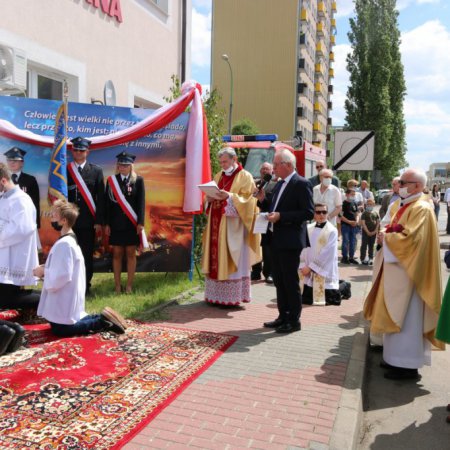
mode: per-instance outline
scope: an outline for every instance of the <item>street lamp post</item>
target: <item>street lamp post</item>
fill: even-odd
[[[233,97],[233,73],[231,65],[229,60],[229,56],[226,54],[222,54],[222,59],[228,64],[230,71],[230,97],[229,114],[229,118],[228,131],[231,135],[232,119]]]

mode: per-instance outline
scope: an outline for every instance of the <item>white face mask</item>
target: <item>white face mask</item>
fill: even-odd
[[[227,175],[231,175],[235,169],[234,165],[231,166],[231,167],[226,170],[222,171]]]
[[[404,199],[410,196],[410,194],[407,187],[400,187],[399,189],[399,193],[400,197]]]
[[[325,178],[322,180],[322,184],[325,186],[330,186],[332,182],[332,179],[330,178]]]

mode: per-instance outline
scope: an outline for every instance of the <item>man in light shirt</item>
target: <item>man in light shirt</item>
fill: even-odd
[[[333,172],[328,169],[323,169],[319,172],[321,183],[313,188],[313,198],[314,204],[320,203],[327,205],[328,215],[328,221],[335,226],[337,225],[337,218],[342,209],[342,200],[340,190],[332,184]]]

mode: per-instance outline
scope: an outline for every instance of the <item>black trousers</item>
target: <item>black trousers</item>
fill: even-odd
[[[368,253],[369,259],[373,259],[374,255],[374,248],[376,237],[376,235],[370,236],[368,236],[363,230],[362,233],[362,239],[360,252],[360,256],[361,262],[365,259],[366,255],[366,251],[368,250]]]
[[[0,283],[0,308],[4,309],[7,308],[15,309],[16,308],[37,308],[39,302],[40,296],[39,294],[27,289],[22,289],[21,287],[13,285]]]
[[[285,250],[275,249],[271,246],[272,264],[272,273],[277,295],[277,305],[279,313],[279,318],[286,322],[293,324],[299,324],[302,306],[302,299],[300,290],[298,270],[300,259],[300,249],[287,249]]]
[[[86,271],[86,291],[90,287],[93,274],[93,258],[95,239],[95,228],[78,228],[74,227],[73,230],[77,238],[78,243],[80,247],[84,258]]]
[[[270,276],[272,276],[272,267],[271,254],[270,245],[262,245],[262,251],[263,261],[252,266],[252,276],[260,277],[261,271],[266,279]]]

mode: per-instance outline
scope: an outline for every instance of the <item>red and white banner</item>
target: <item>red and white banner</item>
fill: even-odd
[[[138,219],[137,215],[128,202],[122,192],[115,176],[109,176],[107,181],[110,186],[113,193],[114,197],[121,208],[125,214],[136,228],[138,224],[137,219]],[[141,230],[140,237],[141,247],[145,249],[149,249],[149,246],[144,230]]]
[[[93,198],[87,186],[77,168],[74,162],[71,162],[67,168],[78,189],[80,192],[92,215],[95,220],[96,214],[96,206]]]
[[[183,212],[191,214],[202,213],[203,195],[196,185],[205,183],[211,180],[209,146],[207,124],[201,99],[201,86],[194,81],[186,81],[182,87],[182,94],[179,98],[155,111],[151,116],[128,128],[106,135],[88,137],[91,141],[90,149],[96,149],[114,146],[133,141],[163,128],[184,112],[192,102],[187,134],[186,153],[186,166],[185,189]],[[52,136],[42,136],[23,129],[19,129],[9,122],[4,120],[0,120],[0,136],[27,143],[52,148],[55,140]],[[72,145],[69,141],[67,145],[70,150]]]

